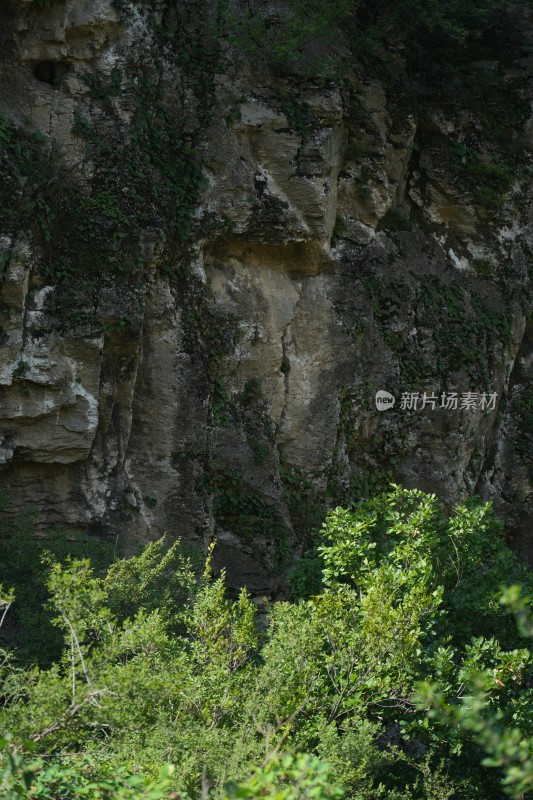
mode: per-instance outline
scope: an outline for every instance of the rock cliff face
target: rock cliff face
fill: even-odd
[[[162,2],[146,7],[98,0],[39,3],[24,1],[2,8],[1,16],[0,147],[4,207],[0,244],[0,479],[11,514],[33,507],[42,528],[55,524],[128,542],[168,533],[203,547],[216,535],[215,563],[226,568],[231,586],[246,583],[256,595],[278,591],[293,555],[300,551],[323,505],[356,499],[392,480],[434,492],[451,505],[474,493],[493,501],[522,557],[532,559],[533,471],[533,373],[531,152],[533,125],[525,113],[533,100],[530,18],[517,19],[513,60],[471,64],[477,88],[410,107],[376,77],[353,64],[342,81],[318,83],[302,70],[279,76],[223,44],[223,56],[191,58],[192,51],[210,53],[207,40],[193,41],[194,17],[179,31]],[[377,411],[373,396],[382,389],[397,398],[390,410]]]

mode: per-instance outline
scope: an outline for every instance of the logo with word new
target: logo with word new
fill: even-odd
[[[376,408],[380,411],[384,411],[389,409],[393,407],[395,403],[395,396],[384,390],[380,390],[376,392],[375,398],[375,402]]]

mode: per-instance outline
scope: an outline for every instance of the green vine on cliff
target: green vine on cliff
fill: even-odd
[[[115,69],[106,79],[88,71],[78,74],[90,91],[85,113],[81,102],[75,114],[73,133],[85,142],[85,154],[79,163],[66,165],[45,138],[0,117],[0,146],[5,168],[2,174],[0,227],[7,232],[32,229],[42,252],[42,275],[54,287],[55,311],[63,328],[83,325],[85,333],[129,327],[139,317],[148,261],[174,281],[183,277],[188,251],[198,226],[195,217],[201,194],[207,185],[197,144],[201,141],[212,114],[215,74],[220,65],[218,39],[197,4],[178,8],[169,2],[160,21],[151,9],[145,19],[158,47],[135,53],[122,70]]]
[[[173,275],[179,267],[180,257],[191,238],[194,215],[200,195],[206,184],[201,172],[201,160],[183,129],[177,112],[163,96],[156,73],[139,65],[135,88],[134,114],[128,131],[121,125],[110,101],[102,105],[114,120],[113,135],[106,137],[101,130],[79,115],[75,119],[74,132],[86,140],[86,154],[81,163],[68,168],[40,134],[22,129],[4,117],[0,117],[0,143],[5,164],[1,190],[0,226],[6,233],[33,228],[42,249],[42,275],[56,287],[56,310],[63,326],[86,324],[98,333],[104,326],[100,306],[107,301],[102,289],[121,289],[132,311],[118,312],[118,321],[132,320],[139,306],[146,261],[140,244],[146,234],[164,241],[158,264],[160,272]],[[89,161],[95,165],[90,183],[80,187],[76,172]],[[117,93],[119,80],[112,78],[112,85]]]
[[[533,485],[533,387],[527,385],[519,388],[516,403],[517,423],[516,430],[513,434],[513,442],[514,448],[528,472],[529,479]]]
[[[254,487],[250,485],[240,471],[209,462],[203,476],[201,487],[213,494],[213,513],[218,525],[225,530],[230,530],[245,543],[250,544],[262,538],[266,544],[273,545],[279,570],[285,566],[291,551],[290,544],[291,532],[277,505],[267,499]]]
[[[403,391],[419,388],[420,383],[427,381],[429,377],[443,378],[457,371],[465,371],[474,384],[489,390],[489,361],[498,357],[496,350],[509,340],[510,332],[510,309],[506,303],[493,307],[473,288],[467,288],[456,282],[446,284],[435,278],[429,278],[420,290],[416,308],[416,318],[420,327],[428,326],[431,330],[436,354],[430,363],[423,348],[419,345],[416,338],[406,344],[400,355],[400,373]]]

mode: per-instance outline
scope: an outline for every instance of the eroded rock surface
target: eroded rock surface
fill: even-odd
[[[522,557],[533,559],[530,528],[533,498],[531,270],[533,235],[531,188],[526,169],[518,170],[495,205],[488,171],[479,170],[480,191],[460,178],[475,137],[483,165],[498,159],[483,139],[475,113],[459,98],[441,108],[431,102],[423,113],[396,107],[379,81],[354,69],[345,84],[319,86],[303,76],[280,78],[229,55],[225,70],[214,74],[210,113],[195,151],[206,179],[193,216],[193,238],[178,253],[164,224],[140,226],[136,232],[144,278],[138,287],[108,284],[96,285],[99,327],[64,322],[55,299],[64,286],[44,264],[48,245],[31,224],[5,226],[0,243],[0,483],[8,494],[11,514],[32,507],[43,527],[55,523],[128,541],[167,533],[204,548],[216,534],[215,566],[227,568],[230,585],[247,584],[257,595],[276,592],[312,523],[312,507],[361,496],[366,485],[393,480],[434,492],[450,505],[475,492],[495,502]],[[41,11],[27,1],[2,10],[1,112],[18,124],[40,131],[78,182],[80,196],[96,196],[98,167],[79,131],[91,123],[112,152],[118,135],[126,142],[139,108],[127,68],[139,52],[160,53],[164,99],[177,107],[189,90],[138,6],[66,0]],[[521,76],[521,99],[533,101],[530,60],[523,58],[510,70],[496,66],[498,91]],[[531,122],[515,134],[523,165],[530,159]],[[376,411],[373,395],[381,388],[393,393],[397,403],[387,412]],[[194,97],[183,105],[184,131],[194,130]],[[160,267],[167,253],[181,268],[170,276]],[[401,408],[400,397],[418,392],[417,409]],[[442,408],[442,393],[459,396],[458,408]],[[460,407],[464,393],[477,394],[475,407]],[[70,304],[89,302],[81,289]]]

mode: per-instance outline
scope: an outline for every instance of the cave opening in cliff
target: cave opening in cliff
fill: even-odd
[[[57,89],[59,86],[60,80],[65,73],[69,70],[70,65],[66,62],[57,62],[46,60],[35,64],[33,68],[33,74],[35,78],[41,82],[50,84]]]

